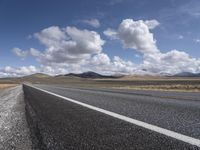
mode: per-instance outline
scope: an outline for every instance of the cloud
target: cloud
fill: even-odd
[[[94,31],[85,30],[81,30],[75,27],[60,28],[55,26],[44,29],[39,32],[34,34],[34,37],[44,46],[44,50],[39,50],[32,48],[28,50],[20,50],[20,52],[25,53],[32,56],[36,58],[41,65],[42,66],[37,67],[37,71],[46,73],[54,75],[57,74],[63,74],[71,72],[80,72],[87,71],[92,69],[97,71],[101,68],[101,71],[107,73],[110,67],[113,67],[110,59],[107,54],[102,52],[105,41],[101,39],[100,35]],[[13,68],[13,73],[7,69],[2,72],[13,75],[14,71],[19,72],[18,70],[21,70],[21,68]],[[33,72],[25,72],[29,74]],[[16,76],[19,76],[19,73],[17,73]]]
[[[127,74],[134,73],[136,68],[135,64],[134,63],[130,61],[126,61],[122,59],[118,56],[115,56],[112,63],[113,69],[112,71],[116,73]]]
[[[36,49],[32,48],[31,47],[29,51],[28,51],[30,55],[35,56],[33,57],[38,57],[42,55],[40,51]]]
[[[118,31],[119,37],[121,40],[125,48],[130,48],[135,49],[143,53],[153,53],[158,52],[157,46],[156,45],[156,41],[155,41],[152,33],[150,32],[148,27],[145,22],[141,20],[137,21],[135,21],[131,19],[125,19],[127,20],[123,20],[119,27]]]
[[[81,21],[95,28],[99,28],[101,25],[98,19],[91,19],[89,20],[85,20]]]
[[[148,27],[149,29],[153,29],[161,24],[156,20],[154,19],[152,20],[147,20],[144,22]]]
[[[52,67],[51,71],[52,70],[56,70],[57,72],[58,70],[53,68],[66,68],[69,70],[73,70],[72,68],[77,69],[74,68],[78,68],[78,66],[83,65],[95,55],[99,55],[98,54],[103,58],[107,57],[102,54],[100,54],[103,48],[101,47],[104,45],[105,41],[101,39],[100,35],[97,32],[93,31],[85,30],[81,30],[75,27],[71,27],[67,26],[66,28],[60,28],[56,26],[52,26],[34,34],[34,37],[44,46],[44,50],[39,50],[32,48],[28,50],[22,50],[18,48],[17,48],[20,53],[23,53],[27,55],[30,55],[36,58],[36,59],[41,65],[45,66]],[[101,61],[101,62],[98,63],[102,63],[102,59],[98,61]],[[94,59],[96,58],[95,56]]]
[[[110,59],[107,54],[103,53],[99,53],[101,54],[98,54],[92,57],[91,61],[91,65],[109,65],[110,63]]]
[[[127,48],[135,50],[139,52],[143,55],[143,63],[137,66],[135,69],[139,72],[144,69],[147,72],[155,74],[160,74],[165,73],[174,74],[185,71],[192,72],[197,73],[195,72],[200,72],[200,59],[193,58],[183,51],[176,50],[172,50],[165,53],[162,53],[158,48],[156,44],[156,41],[152,32],[150,31],[159,25],[159,22],[155,20],[146,20],[148,21],[141,20],[135,21],[131,19],[126,19],[122,21],[117,30],[111,29],[105,31],[104,34],[108,36],[112,39],[117,39],[121,41],[123,45],[124,48]],[[113,32],[108,32],[111,31]]]
[[[197,38],[195,39],[194,40],[195,43],[200,43],[200,39]]]
[[[183,35],[179,35],[178,38],[179,39],[183,39],[185,37]]]
[[[117,31],[116,31],[112,29],[109,28],[103,32],[104,34],[105,35],[111,39],[118,39],[118,35]]]
[[[44,29],[40,32],[39,33],[35,33],[34,36],[36,38],[44,45],[48,47],[56,47],[58,46],[58,42],[62,41],[66,39],[67,39],[67,37],[64,31],[58,27],[56,26],[51,26],[51,27]]]
[[[80,64],[70,64],[62,63],[51,65],[41,65],[37,67],[33,66],[13,67],[8,66],[2,69],[0,69],[0,77],[18,77],[26,75],[28,75],[40,72],[40,73],[44,73],[52,75],[65,74],[73,72],[76,73],[80,73],[85,72],[90,70],[101,73],[102,74],[129,74],[134,72],[135,70],[135,65],[130,61],[126,61],[117,56],[116,56],[111,60],[107,54],[103,53],[99,53],[86,60]]]
[[[125,49],[126,48],[134,49],[136,50],[143,53],[156,53],[159,51],[156,45],[156,41],[153,36],[153,33],[150,32],[150,29],[152,29],[156,27],[159,24],[158,21],[154,20],[149,20],[145,21],[141,20],[135,21],[131,19],[124,19],[119,26],[118,30],[116,31],[112,29],[108,29],[103,33],[113,39],[120,39]]]
[[[43,64],[49,65],[59,63],[65,63],[74,64],[79,63],[91,57],[91,55],[100,53],[102,50],[102,46],[104,45],[105,41],[101,39],[100,35],[97,32],[93,31],[85,30],[81,30],[75,27],[69,27],[69,26],[64,29],[60,29],[59,27],[50,27],[41,31],[41,32],[35,34],[35,36],[45,47],[46,48],[44,52],[40,52],[36,50],[32,50],[31,54],[37,57],[39,61]]]
[[[56,26],[52,26],[34,34],[34,37],[44,46],[44,50],[39,50],[32,48],[28,50],[24,51],[18,48],[14,48],[19,57],[23,57],[30,55],[36,58],[37,61],[41,64],[39,67],[31,66],[17,67],[19,68],[6,67],[0,70],[0,76],[20,76],[40,72],[54,75],[59,74],[64,74],[72,72],[76,72],[78,73],[90,70],[105,74],[175,74],[181,72],[191,72],[195,73],[200,72],[200,59],[191,57],[190,55],[183,51],[174,49],[164,53],[156,46],[156,40],[152,31],[154,29],[159,25],[159,22],[155,20],[139,20],[125,19],[118,25],[120,26],[116,29],[109,28],[103,33],[112,40],[119,40],[122,44],[124,49],[131,49],[137,51],[141,59],[143,59],[142,64],[135,64],[131,61],[125,60],[117,56],[110,58],[107,54],[103,52],[103,47],[105,42],[97,32],[68,26],[65,28],[60,28]]]
[[[15,77],[27,75],[31,74],[39,72],[38,71],[38,69],[34,66],[24,66],[15,68],[10,66],[6,66],[5,68],[1,69],[0,70],[0,76],[3,77]]]
[[[100,53],[100,54],[93,56],[92,59],[85,63],[84,68],[87,70],[92,70],[100,73],[107,74],[127,74],[134,73],[135,71],[136,66],[133,62],[124,60],[122,59],[118,56],[114,56],[114,58],[112,59],[109,58],[107,54],[103,53]]]
[[[144,58],[144,62],[141,66],[141,67],[150,72],[158,74],[166,73],[170,74],[174,74],[182,72],[191,72],[195,73],[200,72],[200,59],[193,58],[189,56],[190,55],[182,51],[176,50],[172,50],[166,53],[159,53],[155,55],[145,55]]]
[[[14,54],[18,56],[23,58],[27,57],[28,53],[28,51],[24,51],[18,48],[13,48],[12,50]]]
[[[27,57],[27,56],[31,56],[38,57],[41,55],[41,52],[38,50],[34,48],[30,48],[29,50],[23,50],[19,48],[13,48],[12,51],[13,53],[17,55],[17,56],[22,58],[23,59]]]
[[[71,72],[69,71],[74,71],[75,66],[74,68],[72,67],[70,68],[62,66],[48,66],[42,65],[37,67],[35,66],[29,66],[15,67],[7,66],[1,69],[0,70],[0,77],[19,77],[29,75],[36,73],[45,73],[51,75],[65,74]],[[69,70],[71,69],[73,68],[73,70]]]

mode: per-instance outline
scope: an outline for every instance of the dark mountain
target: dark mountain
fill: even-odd
[[[200,73],[196,73],[186,72],[182,72],[177,74],[173,75],[176,77],[200,77]]]
[[[81,74],[71,73],[64,75],[66,76],[73,77],[86,78],[90,78],[94,79],[101,78],[99,79],[104,78],[119,78],[116,76],[112,76],[102,75],[95,72],[89,71],[90,72],[79,73]]]

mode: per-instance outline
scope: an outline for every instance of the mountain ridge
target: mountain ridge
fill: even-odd
[[[71,73],[63,75],[65,76],[69,76],[73,77],[74,75],[74,77],[85,78],[90,78],[94,79],[99,78],[118,78],[118,76],[110,75],[103,75],[95,72],[89,71],[88,72],[78,73]]]
[[[174,77],[200,77],[200,73],[184,72],[179,73],[172,76]]]

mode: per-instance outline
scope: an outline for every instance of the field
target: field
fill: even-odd
[[[100,83],[97,83],[102,85],[102,86],[115,88],[120,89],[125,89],[142,90],[152,90],[171,91],[176,91],[195,92],[199,92],[200,90],[200,79],[178,78],[161,78],[155,79],[149,78],[144,79],[140,78],[141,79],[118,80],[102,80],[96,81]]]
[[[166,77],[138,76],[128,76],[116,79],[95,79],[72,77],[61,76],[57,77],[47,76],[41,75],[41,76],[37,74],[37,75],[28,76],[19,78],[12,78],[0,79],[0,88],[3,88],[13,86],[16,84],[26,83],[41,84],[62,84],[69,87],[89,87],[110,88],[120,89],[147,90],[153,90],[172,91],[178,91],[195,92],[199,92],[200,90],[200,79],[199,77],[193,78],[195,77]]]

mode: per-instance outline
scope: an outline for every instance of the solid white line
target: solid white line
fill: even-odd
[[[200,140],[195,138],[184,135],[179,133],[162,128],[157,126],[146,123],[141,121],[124,116],[110,111],[106,110],[90,105],[83,103],[73,99],[69,98],[53,93],[46,90],[40,89],[40,88],[29,85],[26,85],[31,87],[49,94],[63,99],[71,102],[88,108],[105,114],[119,119],[133,124],[139,126],[153,131],[173,138],[184,142],[187,143],[200,147]]]

